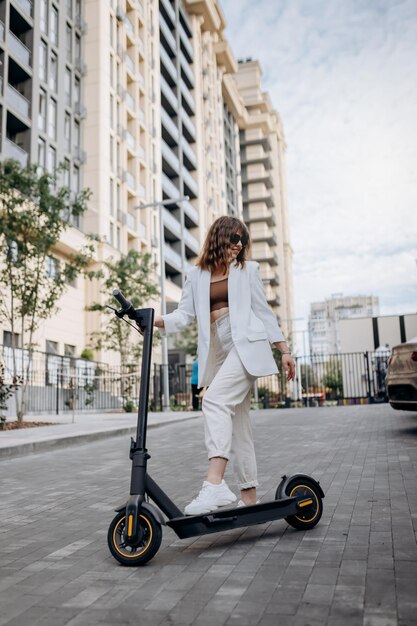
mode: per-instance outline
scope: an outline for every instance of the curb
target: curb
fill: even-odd
[[[119,436],[130,435],[136,433],[137,425],[118,429],[71,435],[53,439],[29,442],[0,448],[0,460],[7,459],[16,458],[30,454],[52,451],[57,449],[74,445],[80,445],[97,441],[112,437]],[[186,421],[201,416],[199,415],[184,417],[178,417],[178,419],[172,419],[154,424],[148,424],[148,428],[156,428],[167,425]]]

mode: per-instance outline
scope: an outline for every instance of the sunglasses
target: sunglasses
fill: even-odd
[[[241,235],[234,233],[236,234],[231,234],[230,238],[230,242],[234,245],[238,244],[240,240],[241,243],[244,248],[248,243],[248,236],[246,235]]]

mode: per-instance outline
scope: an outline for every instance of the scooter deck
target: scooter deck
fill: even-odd
[[[300,499],[296,497],[288,497],[280,499],[238,508],[234,507],[224,507],[210,513],[194,516],[187,516],[179,517],[167,520],[166,524],[174,530],[179,538],[185,538],[237,528],[249,526],[277,520],[296,514],[300,509],[299,505]]]

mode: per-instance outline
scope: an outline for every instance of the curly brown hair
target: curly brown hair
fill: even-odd
[[[216,270],[223,270],[223,273],[227,273],[230,260],[229,253],[231,244],[230,239],[231,235],[236,233],[246,237],[248,242],[241,250],[236,258],[236,266],[244,268],[250,246],[250,236],[249,231],[245,224],[237,218],[229,216],[221,216],[214,221],[207,234],[202,250],[198,259],[196,265],[202,269],[211,271]]]

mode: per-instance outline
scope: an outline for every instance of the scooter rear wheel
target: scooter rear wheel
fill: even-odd
[[[288,524],[294,528],[301,530],[307,530],[312,528],[317,525],[322,515],[323,509],[322,497],[314,482],[310,481],[306,478],[295,478],[294,480],[290,480],[286,488],[285,492],[288,497],[294,497],[311,498],[313,503],[300,510],[300,513],[285,518]]]
[[[141,512],[139,516],[139,538],[138,543],[134,546],[127,545],[125,541],[125,534],[126,516],[125,511],[122,511],[115,516],[110,525],[108,532],[108,545],[111,553],[115,559],[125,566],[142,566],[154,557],[160,546],[162,538],[162,529],[160,523],[155,520],[151,514]]]

